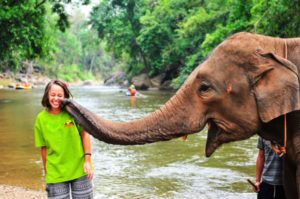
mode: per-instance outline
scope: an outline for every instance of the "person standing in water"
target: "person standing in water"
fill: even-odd
[[[92,180],[93,174],[93,170],[91,160],[91,152],[90,135],[76,123],[72,117],[66,112],[61,109],[61,103],[63,99],[70,98],[71,94],[66,84],[59,80],[53,80],[47,84],[41,103],[46,108],[37,115],[34,127],[35,142],[35,146],[41,148],[41,153],[44,169],[46,181],[46,189],[48,197],[52,199],[59,198],[70,198],[70,192],[73,199],[77,199],[84,198],[88,199],[93,198]]]
[[[136,92],[136,88],[135,88],[134,84],[131,84],[128,88],[128,89],[130,96],[135,96]]]
[[[256,182],[253,191],[257,192],[257,199],[285,199],[285,195],[284,191],[282,178],[283,174],[283,158],[278,155],[273,151],[271,146],[271,142],[260,137],[258,139],[257,147],[259,150],[256,163]]]

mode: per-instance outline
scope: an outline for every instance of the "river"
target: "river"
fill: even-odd
[[[207,133],[204,129],[202,132],[188,137],[186,142],[179,139],[140,146],[121,146],[107,144],[92,138],[92,156],[95,172],[93,183],[96,199],[117,199],[121,198],[140,199],[157,199],[161,198],[188,199],[216,199],[220,198],[233,199],[252,199],[256,197],[246,179],[255,179],[255,164],[257,151],[256,146],[257,136],[247,140],[226,144],[220,148],[209,159],[204,156],[205,142]],[[40,155],[40,150],[34,147],[33,126],[36,114],[43,108],[40,103],[43,93],[43,89],[37,89],[27,90],[0,90],[0,184],[16,185],[39,190],[44,189],[44,180]],[[151,91],[144,92],[132,100],[124,94],[125,90],[114,87],[71,87],[71,91],[76,101],[96,113],[114,121],[126,121],[139,118],[158,109],[174,94],[169,92]]]

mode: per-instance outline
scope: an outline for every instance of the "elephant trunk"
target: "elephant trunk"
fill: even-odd
[[[188,112],[183,103],[185,99],[177,95],[175,95],[162,107],[158,110],[141,119],[125,122],[115,122],[107,120],[99,116],[71,100],[64,100],[63,104],[65,109],[76,121],[80,125],[90,134],[96,138],[107,143],[113,144],[128,145],[145,144],[160,141],[164,141],[190,134],[199,132],[203,128],[203,124],[190,125]]]

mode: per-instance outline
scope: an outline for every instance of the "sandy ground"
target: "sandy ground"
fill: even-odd
[[[47,199],[46,192],[34,190],[24,188],[20,187],[5,185],[0,185],[0,198],[3,199]]]

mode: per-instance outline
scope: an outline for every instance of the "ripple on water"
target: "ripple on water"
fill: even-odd
[[[252,193],[237,193],[235,188],[233,187],[235,183],[246,183],[245,176],[239,172],[236,172],[226,168],[213,168],[199,165],[206,162],[208,159],[198,155],[194,155],[189,159],[184,160],[167,164],[161,163],[164,166],[159,166],[158,163],[151,164],[147,164],[147,156],[144,152],[156,146],[150,145],[135,148],[122,146],[109,145],[93,140],[94,144],[94,154],[93,159],[95,163],[95,178],[94,182],[95,188],[96,198],[174,198],[178,199],[191,198],[226,198],[237,199],[241,198],[250,199],[255,197],[256,195]],[[162,155],[161,158],[167,158],[166,155]],[[165,143],[166,146],[171,143]],[[162,144],[153,144],[160,146]]]
[[[191,164],[184,164],[178,163],[171,164],[166,167],[157,168],[153,169],[147,173],[146,177],[151,178],[170,178],[176,181],[180,182],[180,189],[174,193],[174,198],[199,198],[200,195],[202,199],[203,198],[237,198],[253,198],[255,194],[239,194],[232,192],[224,191],[231,189],[230,184],[232,182],[245,182],[245,178],[241,178],[241,174],[228,169],[211,168],[203,167]]]
[[[14,101],[10,99],[0,99],[0,104],[4,104],[11,103]]]

